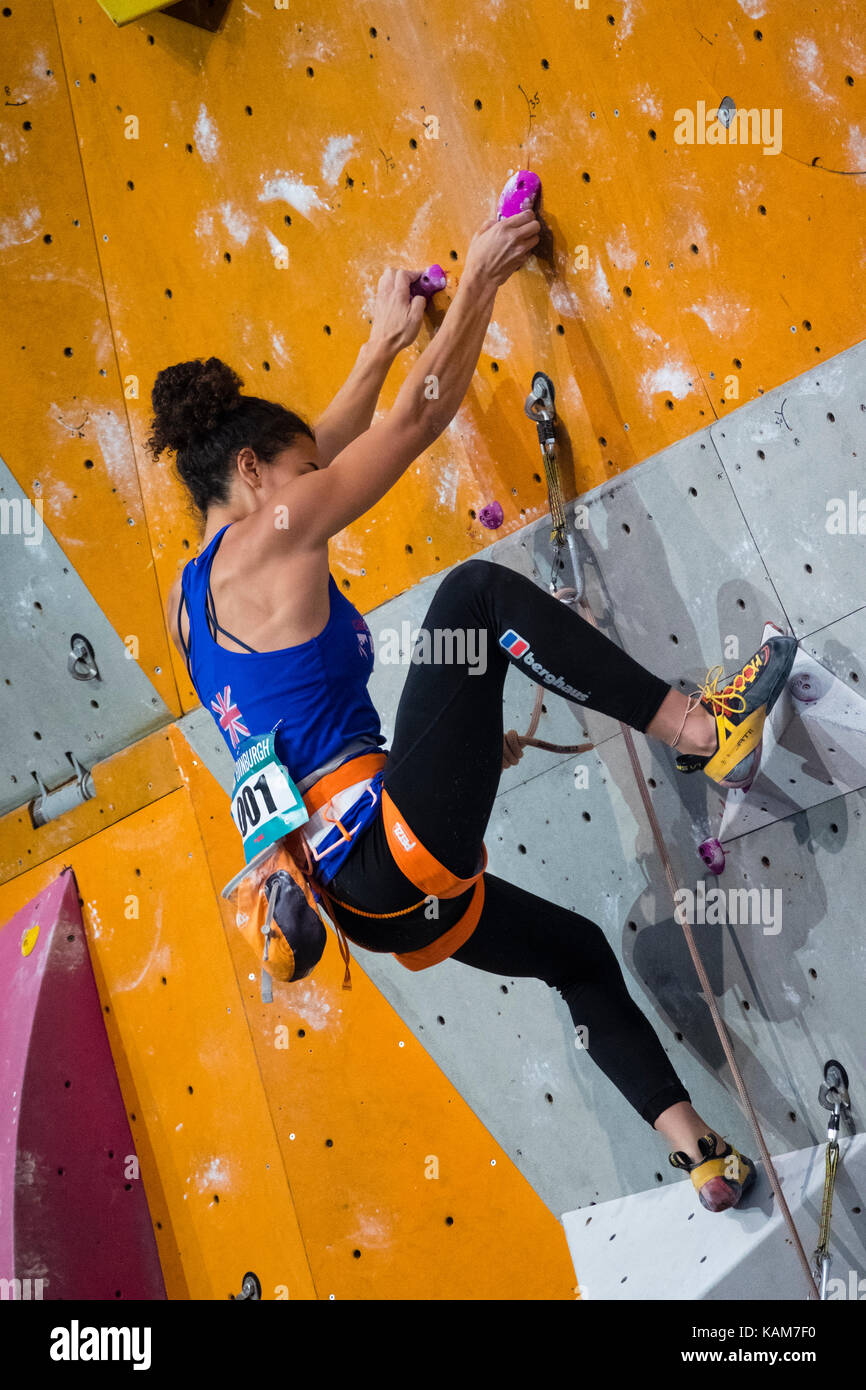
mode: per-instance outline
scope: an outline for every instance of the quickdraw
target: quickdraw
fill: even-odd
[[[556,417],[554,384],[548,374],[537,372],[533,375],[531,391],[524,404],[525,412],[536,425],[543,458],[552,526],[550,538],[553,554],[548,590],[555,597],[566,603],[579,603],[583,596],[582,576],[574,539],[567,522],[555,446]],[[503,767],[514,766],[522,758],[524,747],[530,746],[553,752],[577,755],[590,750],[595,746],[590,742],[573,745],[558,745],[535,737],[543,706],[544,691],[539,684],[529,725],[524,735],[510,729],[504,734]],[[562,568],[561,552],[568,547],[574,578],[573,587],[559,587],[559,578]]]
[[[818,1241],[813,1257],[815,1276],[820,1286],[820,1300],[826,1300],[830,1267],[832,1259],[829,1249],[833,1198],[840,1153],[839,1142],[840,1122],[844,1119],[849,1133],[854,1133],[848,1090],[849,1082],[846,1070],[840,1062],[832,1059],[825,1064],[823,1083],[819,1090],[819,1103],[831,1112],[828,1120],[825,1177]]]

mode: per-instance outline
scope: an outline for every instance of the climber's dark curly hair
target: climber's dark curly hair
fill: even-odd
[[[175,452],[177,471],[202,516],[211,504],[227,502],[237,453],[247,445],[266,464],[301,435],[315,441],[314,433],[301,417],[277,403],[241,394],[242,380],[229,366],[216,357],[177,363],[158,372],[151,395],[154,415],[147,444],[155,461],[167,450]]]

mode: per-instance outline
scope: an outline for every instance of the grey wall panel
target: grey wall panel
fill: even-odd
[[[0,743],[0,814],[19,807],[39,793],[34,771],[50,790],[75,777],[67,750],[88,768],[171,720],[172,715],[136,661],[128,659],[127,650],[45,525],[29,530],[34,542],[9,527],[0,536],[0,655],[0,716],[4,735]],[[82,682],[66,672],[72,634],[87,636],[95,654],[100,679]],[[0,461],[0,503],[30,504],[7,467]],[[4,519],[12,514],[2,507]]]
[[[866,607],[851,614],[814,632],[804,639],[801,644],[804,649],[860,696],[866,698]]]
[[[866,342],[745,406],[709,430],[752,535],[798,636],[808,633],[866,605],[866,444]],[[845,530],[837,534],[827,528],[835,511],[844,516]]]
[[[681,1178],[677,1185],[628,1196],[593,1209],[565,1214],[564,1223],[583,1299],[627,1301],[666,1300],[805,1301],[808,1284],[779,1211],[775,1207],[769,1180],[759,1167],[757,1181],[745,1207],[726,1213],[723,1219],[696,1206],[689,1181]],[[842,1140],[842,1159],[838,1174],[832,1226],[829,1300],[863,1299],[859,1286],[866,1258],[862,1213],[866,1183],[866,1135]],[[824,1186],[824,1147],[780,1155],[775,1164],[795,1225],[807,1243],[815,1228]],[[707,1336],[706,1346],[721,1345]]]
[[[199,707],[178,721],[178,727],[194,750],[228,796],[232,790],[234,778],[234,762],[222,738],[210,713]],[[225,812],[228,814],[228,803]]]
[[[599,624],[635,658],[671,684],[691,689],[717,663],[734,670],[758,648],[766,619],[785,626],[785,614],[761,556],[746,526],[734,493],[705,432],[681,442],[588,497],[589,528],[577,534],[585,555],[588,600]]]

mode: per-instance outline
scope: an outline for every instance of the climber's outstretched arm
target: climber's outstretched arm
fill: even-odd
[[[398,353],[414,341],[418,333],[426,302],[423,296],[409,297],[409,285],[419,272],[387,267],[380,277],[369,340],[363,344],[349,376],[314,426],[320,468],[326,468],[341,451],[370,428],[380,392],[390,367]]]
[[[486,221],[473,238],[458,289],[441,327],[415,363],[386,418],[372,426],[339,453],[326,470],[300,474],[271,497],[272,506],[284,504],[291,519],[290,527],[281,530],[272,526],[272,508],[263,509],[260,534],[256,539],[260,554],[297,550],[316,550],[375,505],[392,487],[411,464],[441,435],[460,407],[474,373],[493,310],[497,289],[526,259],[538,239],[540,225],[529,209],[508,219]]]

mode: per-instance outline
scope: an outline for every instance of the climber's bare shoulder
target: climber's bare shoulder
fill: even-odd
[[[252,518],[232,524],[223,536],[211,566],[210,587],[219,626],[227,631],[215,634],[218,644],[229,650],[242,651],[248,647],[259,653],[275,651],[301,644],[317,636],[326,626],[330,613],[329,560],[327,543],[312,547],[261,547],[258,528],[247,524]],[[169,592],[166,604],[166,619],[169,632],[179,653],[183,650],[178,631],[178,615],[182,590],[180,574]],[[189,615],[185,604],[180,614],[180,634],[188,641]],[[239,638],[241,643],[233,641],[229,633]]]

